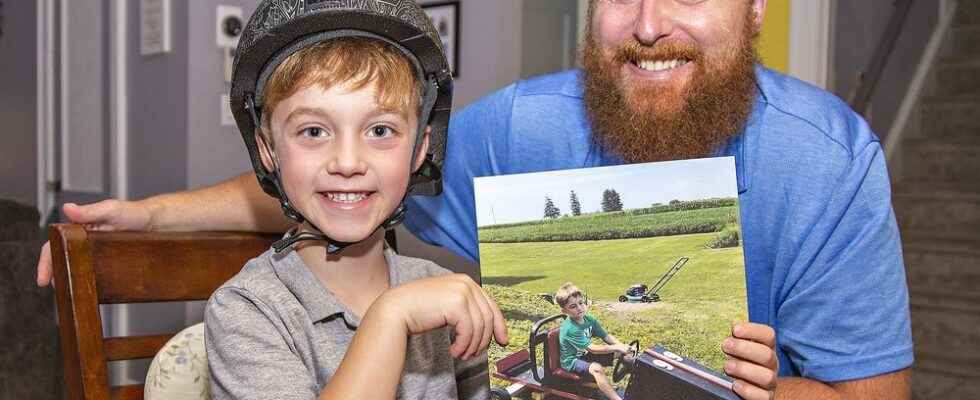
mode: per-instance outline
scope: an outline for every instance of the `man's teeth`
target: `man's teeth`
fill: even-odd
[[[640,67],[645,70],[657,72],[675,68],[681,66],[685,65],[688,61],[684,60],[676,60],[658,61],[641,61],[636,64]]]
[[[331,192],[327,193],[327,197],[332,201],[336,202],[349,203],[355,203],[364,199],[368,197],[368,193],[343,193]]]

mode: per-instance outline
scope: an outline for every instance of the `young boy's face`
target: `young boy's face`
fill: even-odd
[[[563,312],[568,316],[573,319],[578,320],[582,318],[586,313],[587,309],[587,305],[585,300],[583,296],[574,296],[568,299],[568,300],[562,308]]]
[[[417,168],[426,153],[427,136],[418,150],[417,160],[410,163],[417,127],[417,112],[385,109],[377,104],[376,88],[373,84],[357,90],[345,83],[324,89],[316,85],[302,88],[276,105],[270,121],[274,147],[285,191],[296,209],[332,239],[348,242],[362,241],[373,233],[394,211],[405,195],[411,169]]]

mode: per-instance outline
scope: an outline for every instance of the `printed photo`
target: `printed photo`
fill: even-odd
[[[730,334],[732,321],[747,321],[745,274],[734,159],[729,157],[475,178],[476,212],[483,288],[498,302],[507,320],[510,346],[489,349],[492,388],[495,398],[517,397],[522,394],[543,393],[549,398],[650,398],[643,393],[663,393],[665,384],[651,368],[699,377],[690,380],[720,392],[717,398],[729,398],[731,383],[721,371],[725,359],[719,345]]]

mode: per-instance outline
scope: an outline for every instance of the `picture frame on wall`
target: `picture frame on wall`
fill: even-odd
[[[459,77],[459,59],[460,3],[458,0],[427,3],[420,5],[432,21],[434,26],[439,33],[450,68],[454,77]]]

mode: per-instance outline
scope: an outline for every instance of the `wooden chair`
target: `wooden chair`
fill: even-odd
[[[106,365],[110,361],[150,358],[175,334],[123,337],[104,337],[99,304],[110,304],[173,301],[206,300],[216,288],[236,274],[247,261],[269,248],[279,235],[241,233],[189,232],[148,233],[142,232],[88,232],[80,225],[56,224],[49,231],[60,326],[60,335],[66,390],[69,400],[84,399],[143,399],[143,384],[110,387]]]

